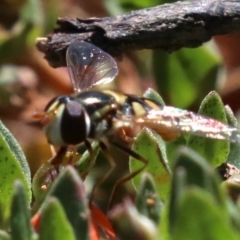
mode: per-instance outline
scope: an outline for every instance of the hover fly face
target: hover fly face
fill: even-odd
[[[50,102],[46,108],[46,115],[42,120],[42,124],[46,133],[49,143],[55,146],[72,145],[78,144],[85,140],[90,130],[90,121],[89,117],[81,103],[77,101],[71,97],[67,96],[61,96],[54,99]]]
[[[49,102],[45,109],[46,114],[42,120],[42,124],[49,143],[56,146],[76,145],[86,140],[89,134],[91,125],[89,117],[86,110],[79,100],[77,96],[62,96],[55,98]],[[67,49],[66,59],[70,77],[75,93],[81,93],[97,85],[105,84],[110,82],[114,79],[118,72],[117,64],[112,57],[97,47],[89,43],[76,40]]]

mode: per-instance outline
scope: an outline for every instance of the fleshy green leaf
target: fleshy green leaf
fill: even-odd
[[[132,147],[132,150],[137,153],[149,162],[143,172],[149,172],[152,176],[157,185],[157,189],[161,199],[164,200],[168,197],[170,189],[170,185],[171,173],[166,156],[166,148],[164,142],[159,135],[153,132],[148,129],[142,129],[136,138]],[[132,173],[138,170],[143,167],[143,163],[136,159],[130,157],[130,172]],[[133,181],[134,187],[138,187],[140,183],[140,173],[134,177]]]
[[[75,238],[73,230],[61,205],[59,201],[55,198],[53,197],[49,197],[49,198],[45,204],[44,208],[43,208],[41,217],[40,226],[39,240],[74,240]]]
[[[139,188],[137,192],[136,201],[136,206],[139,212],[147,217],[153,221],[157,224],[159,223],[161,215],[161,208],[162,202],[161,202],[157,191],[156,186],[152,177],[150,174],[144,173],[142,176],[141,182]]]
[[[20,181],[16,181],[14,185],[14,189],[11,208],[11,215],[10,219],[11,231],[11,239],[14,240],[30,240],[33,233],[30,223],[30,211],[28,205],[28,201],[26,196],[24,187]]]
[[[180,200],[186,189],[195,187],[200,188],[207,192],[211,195],[215,202],[222,209],[222,213],[227,213],[226,205],[222,191],[220,190],[219,183],[220,182],[214,170],[202,157],[192,150],[185,147],[181,147],[178,152],[173,172],[173,177],[171,193],[169,215],[169,221],[170,229],[172,229],[178,217],[178,208]]]
[[[189,136],[188,146],[193,149],[206,159],[206,160],[214,166],[218,166],[225,162],[228,156],[230,148],[230,144],[229,141],[224,141],[213,139],[209,139],[201,137],[193,136]],[[218,120],[224,123],[227,123],[227,120],[224,106],[220,97],[217,93],[213,91],[208,94],[202,102],[201,106],[200,107],[199,114],[213,118]]]
[[[13,184],[16,179],[21,180],[23,184],[27,194],[28,204],[30,203],[31,199],[31,191],[30,174],[30,170],[26,159],[19,145],[16,140],[4,125],[0,121],[0,177],[1,175],[0,182],[1,189],[0,200],[1,211],[0,218],[0,225],[2,225],[4,221],[8,218],[10,211],[10,206],[12,195],[14,185]]]
[[[184,192],[178,204],[177,214],[174,225],[171,232],[171,239],[175,240],[187,240],[185,239],[204,240],[208,239],[215,240],[238,240],[238,234],[234,230],[228,218],[223,216],[222,212],[221,207],[217,205],[211,195],[203,190],[196,188],[192,188]]]
[[[178,169],[182,169],[184,170],[186,175],[185,180],[185,184],[191,186],[193,185],[208,191],[213,195],[216,201],[217,202],[221,205],[222,209],[226,208],[223,194],[219,187],[220,180],[214,169],[208,163],[208,162],[198,154],[192,150],[186,147],[181,147],[179,150],[174,168],[174,171]],[[172,187],[173,191],[174,187]]]
[[[89,239],[89,221],[90,215],[88,206],[87,197],[85,192],[83,183],[75,169],[71,166],[67,166],[60,174],[53,184],[49,192],[48,191],[48,196],[53,196],[57,198],[61,204],[67,216],[68,220],[73,228],[76,239],[82,240]]]
[[[227,204],[227,200],[220,188],[219,183],[220,182],[217,175],[212,167],[200,156],[191,150],[183,147],[179,151],[179,155],[176,161],[173,173],[173,181],[171,198],[169,208],[169,227],[171,239],[226,239],[236,239],[236,238],[230,215],[228,212]],[[229,238],[227,237],[229,233]]]

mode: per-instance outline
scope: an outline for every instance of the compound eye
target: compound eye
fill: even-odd
[[[71,144],[75,145],[80,143],[86,139],[89,133],[90,127],[90,121],[89,117],[84,108],[78,101],[74,100],[69,100],[71,101],[66,102],[64,111],[63,112],[61,119],[61,136],[65,143],[67,144]]]

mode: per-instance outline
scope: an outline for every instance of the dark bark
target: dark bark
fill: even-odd
[[[55,31],[46,38],[37,40],[37,45],[39,50],[45,53],[46,58],[53,67],[66,66],[65,55],[66,49],[71,42],[76,39],[91,42],[116,57],[129,50],[150,49],[158,48],[169,52],[177,50],[183,47],[187,47],[191,48],[200,46],[203,43],[211,39],[211,36],[237,32],[240,32],[240,0],[209,0],[201,1],[200,0],[187,2],[178,2],[171,4],[166,4],[152,8],[135,11],[122,15],[113,17],[83,19],[77,19],[59,18],[57,22],[59,27]]]

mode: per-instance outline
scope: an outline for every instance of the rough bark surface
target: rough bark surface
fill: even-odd
[[[211,39],[211,36],[231,33],[240,32],[240,0],[205,0],[201,1],[197,0],[198,1],[178,2],[132,12],[118,16],[101,18],[79,19],[59,18],[57,22],[58,28],[46,38],[39,38],[37,41],[37,46],[39,50],[45,53],[45,57],[53,67],[66,66],[65,55],[66,49],[70,43],[76,39],[90,42],[98,46],[113,56],[118,57],[124,52],[129,50],[150,49],[158,48],[167,51],[174,51],[184,47],[192,48],[200,46],[203,43]]]

